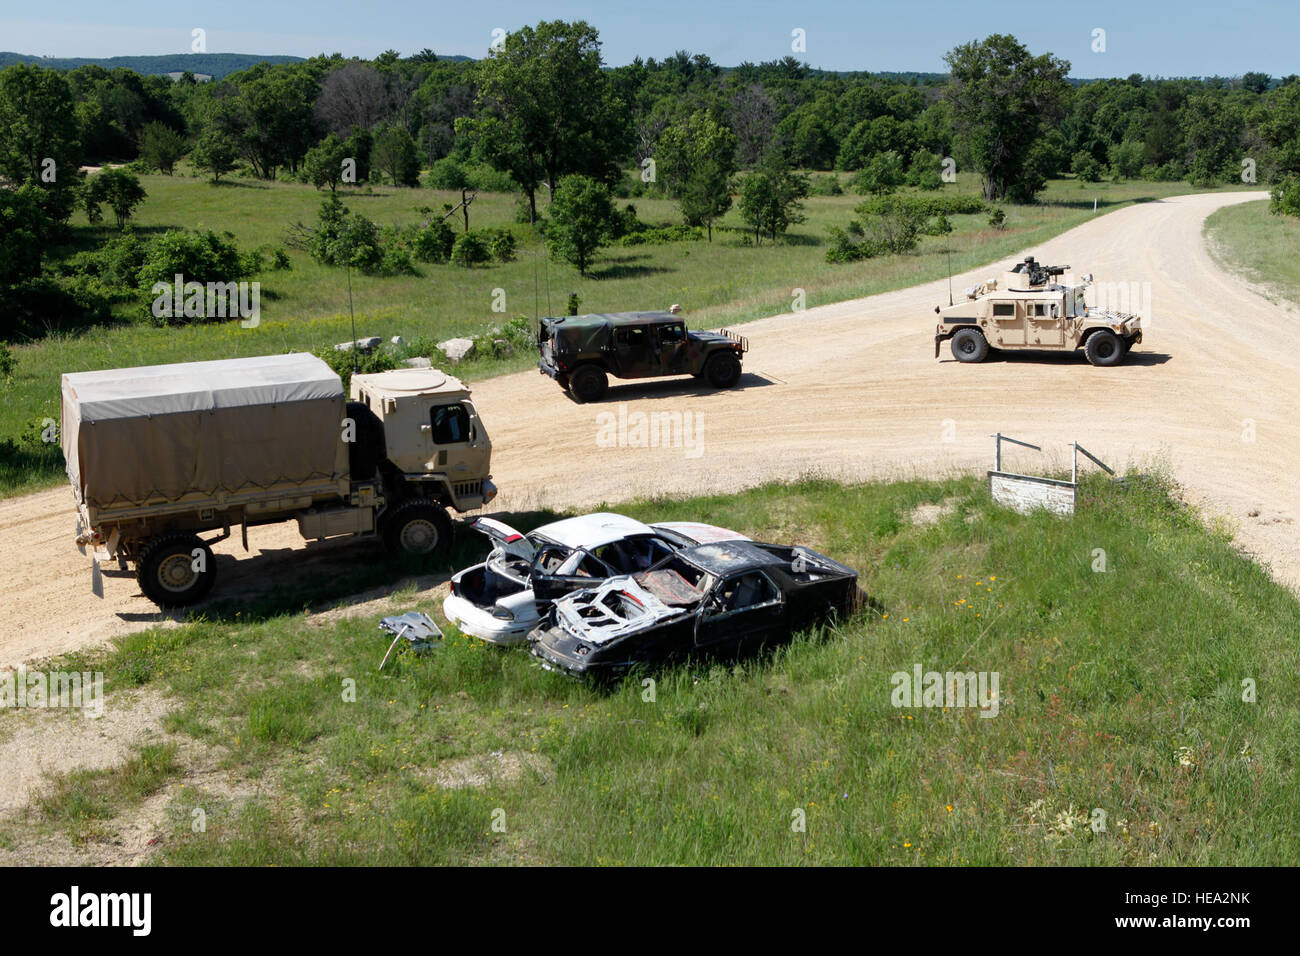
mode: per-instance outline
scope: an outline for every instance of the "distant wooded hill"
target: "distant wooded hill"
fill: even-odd
[[[247,69],[259,63],[273,64],[303,62],[303,57],[287,55],[267,55],[228,53],[187,53],[165,55],[123,56],[104,58],[50,58],[12,52],[0,52],[0,69],[16,63],[38,64],[44,67],[62,70],[71,70],[83,65],[97,65],[107,69],[126,68],[144,75],[158,75],[188,71],[221,79],[229,74]],[[471,59],[464,56],[453,55],[438,58],[456,62]]]

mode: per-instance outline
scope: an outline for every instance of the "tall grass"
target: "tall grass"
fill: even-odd
[[[521,648],[498,649],[450,631],[443,647],[421,657],[402,650],[377,672],[386,645],[373,615],[323,622],[298,614],[186,625],[152,647],[148,681],[183,702],[171,726],[193,736],[237,774],[270,786],[259,796],[228,801],[180,790],[159,863],[961,864],[1220,865],[1291,863],[1300,851],[1300,805],[1294,798],[1300,716],[1288,687],[1300,667],[1300,603],[1155,482],[1121,486],[1090,478],[1074,518],[1017,514],[993,505],[980,478],[843,485],[813,480],[691,500],[637,502],[619,509],[643,519],[696,518],[769,539],[806,542],[858,568],[873,607],[852,619],[800,636],[787,647],[737,662],[700,662],[637,677],[604,691],[541,671]],[[969,708],[895,708],[890,677],[920,664],[925,671],[986,671],[1000,674],[997,717]],[[438,775],[453,760],[499,761],[527,754],[530,772],[449,790]],[[137,683],[142,636],[128,639],[100,661],[112,687]],[[400,606],[440,611],[428,593],[416,591]],[[917,524],[914,508],[941,503],[936,521]],[[190,810],[207,812],[208,831],[192,833]]]

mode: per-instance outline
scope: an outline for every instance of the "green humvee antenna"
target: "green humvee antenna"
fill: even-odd
[[[353,336],[351,351],[353,359],[353,373],[356,374],[359,370],[359,361],[357,355],[358,349],[353,306],[353,301],[351,279],[351,249],[349,249],[347,265],[347,277],[349,301],[349,309],[351,324],[351,332]]]

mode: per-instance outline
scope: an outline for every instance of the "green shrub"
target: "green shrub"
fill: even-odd
[[[424,177],[424,184],[427,188],[438,190],[457,190],[470,185],[470,178],[464,167],[452,158],[448,157],[434,162]]]
[[[1104,168],[1087,150],[1080,150],[1074,154],[1071,164],[1071,169],[1080,180],[1086,182],[1099,182]]]
[[[837,175],[832,173],[814,175],[810,177],[810,186],[809,191],[810,195],[835,196],[844,194]]]
[[[940,195],[913,195],[886,196],[869,199],[855,207],[855,212],[863,216],[878,215],[888,209],[894,208],[896,203],[903,202],[915,208],[924,218],[941,214],[948,215],[977,214],[985,211],[987,207],[984,201],[977,196],[963,195],[944,196]]]
[[[491,255],[487,244],[478,234],[471,232],[466,232],[457,237],[453,246],[450,259],[452,263],[469,268],[489,261]]]
[[[488,241],[489,254],[495,261],[503,263],[515,261],[517,249],[517,241],[514,235],[508,230],[496,230]]]
[[[366,352],[355,350],[336,351],[333,347],[325,347],[314,352],[342,379],[345,392],[350,390],[350,378],[354,371],[366,374],[390,370],[398,367],[400,360],[398,355],[390,349],[382,347]]]
[[[473,163],[466,163],[463,168],[468,180],[467,184],[470,188],[486,192],[515,192],[519,190],[518,184],[507,174],[499,171],[485,164]]]
[[[11,380],[16,369],[17,365],[17,359],[13,352],[9,347],[7,343],[0,342],[0,379],[7,383]]]
[[[148,244],[139,240],[132,231],[127,231],[107,241],[98,248],[78,253],[61,264],[60,273],[66,276],[80,276],[96,282],[106,295],[116,300],[122,300],[133,295],[138,285],[138,275],[145,261]]]
[[[0,315],[0,336],[7,338],[42,335],[54,329],[70,329],[109,321],[110,315],[110,302],[97,284],[82,276],[59,278],[42,276],[7,286],[4,291],[4,308]]]
[[[255,271],[260,259],[256,254],[242,255],[234,242],[211,231],[193,232],[178,229],[165,232],[148,243],[143,261],[137,273],[136,287],[147,290],[159,282],[171,284],[179,273],[185,282],[196,281],[201,283],[238,281]]]
[[[271,260],[272,268],[279,270],[292,270],[292,264],[285,249],[281,247],[276,247],[271,254]]]
[[[705,227],[677,224],[663,227],[647,227],[640,231],[623,235],[615,244],[621,246],[661,245],[673,242],[690,241],[703,241],[708,237]]]
[[[436,218],[414,234],[411,243],[413,256],[419,261],[437,263],[444,263],[449,260],[456,237],[453,230],[444,219]]]
[[[1274,186],[1271,192],[1270,209],[1271,214],[1300,217],[1300,177],[1292,175],[1287,177]]]
[[[1000,207],[993,207],[992,211],[988,218],[988,222],[990,226],[996,229],[1004,229],[1006,217],[1004,210]]]

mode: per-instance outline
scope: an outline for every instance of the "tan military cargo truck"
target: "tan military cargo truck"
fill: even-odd
[[[1089,362],[1098,366],[1116,366],[1143,337],[1140,316],[1093,308],[1086,303],[1086,289],[1093,277],[1085,274],[1079,284],[1063,281],[1070,266],[1043,266],[1030,256],[1005,273],[965,290],[964,301],[933,310],[941,316],[934,337],[936,359],[943,341],[950,341],[952,354],[959,361],[969,363],[984,361],[991,350],[1083,351]]]
[[[133,563],[143,593],[161,607],[179,607],[202,599],[216,580],[211,546],[239,529],[247,551],[247,527],[295,519],[304,539],[379,535],[391,550],[430,554],[447,544],[451,528],[447,508],[462,512],[482,507],[497,494],[489,475],[491,442],[465,385],[435,369],[403,369],[352,376],[350,401],[339,378],[324,361],[307,353],[65,374],[62,378],[62,447],[78,513],[76,544],[93,550],[95,561],[116,558],[124,570]]]

